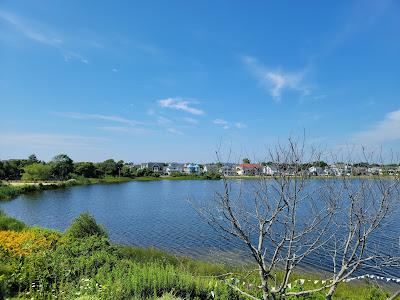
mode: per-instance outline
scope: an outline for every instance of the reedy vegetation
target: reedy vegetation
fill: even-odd
[[[1,213],[0,218],[0,297],[14,297],[32,299],[101,299],[159,299],[174,299],[178,297],[184,299],[248,299],[229,286],[235,282],[239,282],[242,289],[255,297],[260,297],[258,277],[251,272],[254,267],[229,267],[225,265],[199,261],[183,257],[174,256],[158,250],[121,246],[109,243],[105,230],[88,213],[78,217],[64,234],[54,231],[36,228],[28,228],[22,223]],[[386,299],[387,293],[371,285],[360,285],[340,284],[335,299]],[[287,297],[287,299],[323,299],[325,295],[321,293],[308,297]],[[307,287],[296,284],[293,289],[298,291]],[[316,279],[316,277],[302,274],[302,278]],[[278,278],[284,273],[277,273]],[[300,278],[297,273],[293,278]]]

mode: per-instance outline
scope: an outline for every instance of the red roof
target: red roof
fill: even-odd
[[[244,163],[239,165],[239,166],[243,168],[259,168],[262,166],[259,164]]]

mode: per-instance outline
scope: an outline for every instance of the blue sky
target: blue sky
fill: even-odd
[[[234,157],[248,156],[261,159],[267,148],[288,137],[306,134],[307,142],[334,151],[357,144],[400,151],[400,3],[395,1],[237,1],[34,1],[2,0],[0,8],[0,159],[25,157],[33,152],[46,161],[59,152],[68,153],[73,159],[98,161],[111,157],[128,161],[212,161],[216,148],[231,149]]]

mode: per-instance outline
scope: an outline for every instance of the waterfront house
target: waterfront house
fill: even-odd
[[[279,170],[278,167],[277,167],[273,165],[265,165],[267,166],[263,166],[262,171],[262,172],[264,175],[273,176],[279,174]]]
[[[368,168],[366,167],[353,167],[352,171],[352,175],[357,176],[363,176],[368,175]]]
[[[179,164],[179,163],[172,162],[167,165],[165,169],[165,173],[168,175],[180,173],[184,172],[183,171],[183,164]]]
[[[203,167],[203,172],[206,173],[218,173],[218,172],[220,165],[216,164],[205,164]]]
[[[244,163],[241,164],[236,166],[236,173],[239,175],[259,175],[261,172],[262,168],[260,164]]]
[[[350,165],[345,164],[341,163],[337,163],[330,166],[330,167],[333,172],[335,176],[350,176],[352,173],[352,166]]]
[[[321,176],[325,175],[324,169],[321,167],[315,166],[313,166],[308,169],[310,175],[317,176]]]
[[[333,171],[330,167],[325,167],[324,170],[324,175],[327,176],[331,176],[335,175]]]
[[[383,169],[379,167],[371,167],[367,169],[367,173],[372,176],[377,175],[379,175],[383,174]]]
[[[150,162],[146,162],[148,163],[142,163],[140,167],[140,169],[148,169],[154,172],[159,174],[163,173],[164,165],[164,163]]]
[[[219,168],[219,173],[224,176],[235,176],[237,175],[236,171],[235,166],[234,164],[224,164],[223,166]]]
[[[201,169],[199,165],[198,164],[188,163],[183,166],[183,172],[187,174],[199,174],[201,173]]]

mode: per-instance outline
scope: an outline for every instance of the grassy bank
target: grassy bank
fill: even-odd
[[[65,233],[37,228],[29,228],[20,222],[0,213],[0,298],[31,299],[188,299],[246,299],[233,290],[227,283],[236,284],[242,289],[256,297],[260,297],[259,283],[256,273],[248,273],[252,268],[241,268],[200,261],[172,255],[158,250],[123,246],[110,243],[103,228],[95,223],[94,219],[86,215],[79,217]],[[358,284],[342,284],[334,299],[351,299],[355,300],[368,299],[386,299],[386,293],[371,285],[360,283]],[[312,275],[303,274],[292,277],[291,281],[301,278],[313,280],[321,278]],[[312,284],[307,282],[302,286],[294,284],[292,289],[300,290]],[[323,293],[309,298],[295,298],[298,299],[324,299]]]
[[[107,184],[127,182],[133,180],[133,179],[125,177],[108,177],[104,178],[80,178],[66,181],[62,181],[32,182],[16,181],[8,183],[7,182],[1,183],[0,181],[0,200],[8,200],[16,197],[22,194],[38,192],[43,190],[60,189],[78,185],[99,184]]]

